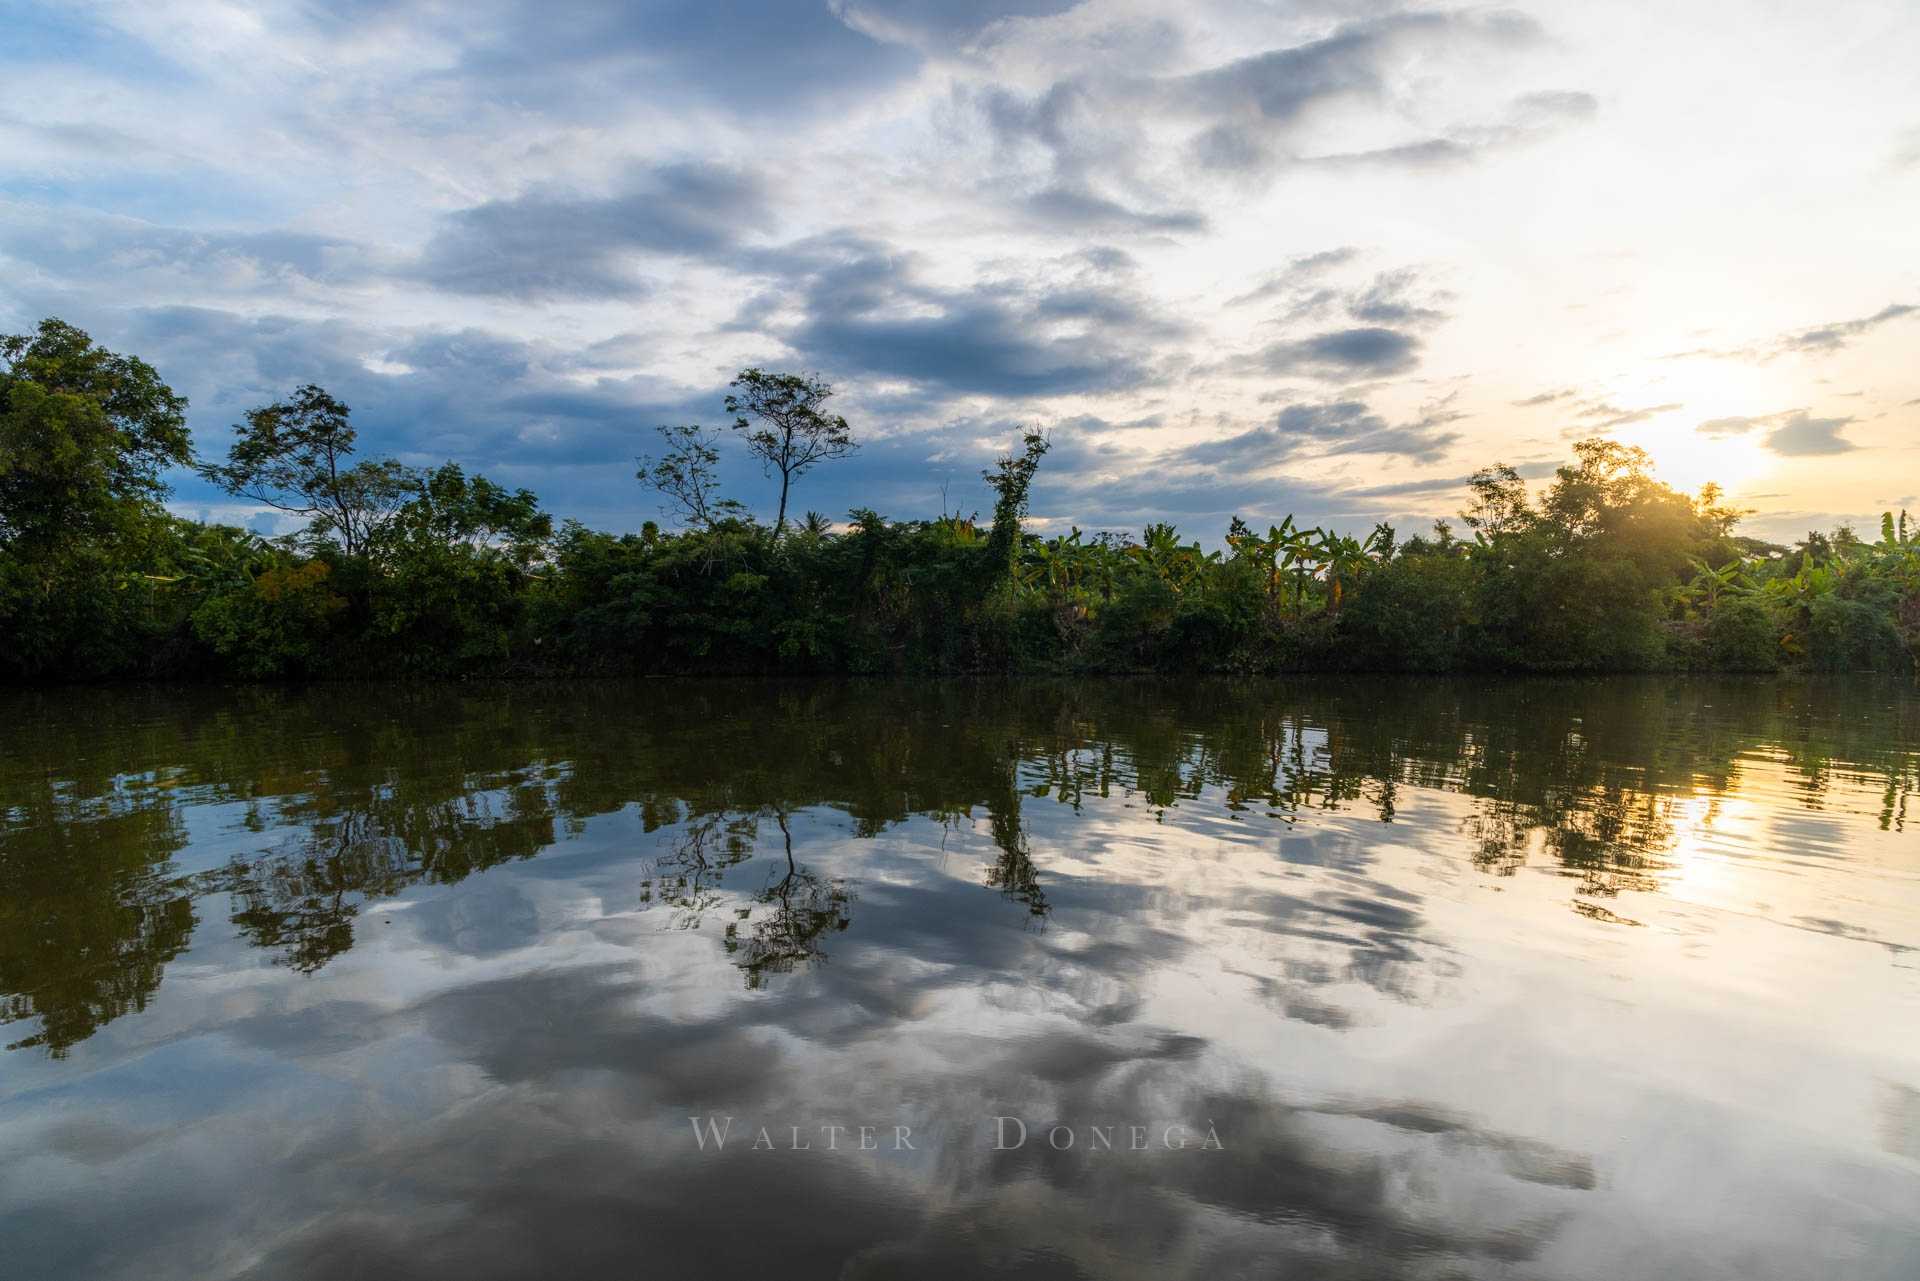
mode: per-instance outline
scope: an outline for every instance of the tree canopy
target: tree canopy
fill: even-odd
[[[45,545],[53,540],[102,535],[124,527],[129,512],[144,512],[167,493],[164,471],[190,462],[191,444],[185,421],[186,399],[173,392],[146,362],[101,348],[84,332],[57,319],[47,319],[34,334],[0,337],[0,539]]]

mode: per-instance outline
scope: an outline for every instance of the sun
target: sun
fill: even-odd
[[[1664,371],[1635,385],[1610,390],[1609,399],[1626,406],[1656,405],[1645,421],[1622,425],[1613,435],[1621,442],[1641,447],[1650,455],[1657,478],[1675,488],[1692,494],[1711,481],[1732,495],[1770,471],[1779,460],[1763,446],[1764,429],[1753,421],[1792,393],[1773,370],[1714,368]],[[1700,423],[1716,420],[1725,427],[1713,435],[1698,431]],[[1736,429],[1742,421],[1753,423],[1744,432]]]
[[[1656,478],[1682,492],[1695,493],[1708,482],[1715,482],[1731,495],[1763,475],[1773,464],[1774,458],[1765,450],[1756,434],[1706,435],[1696,431],[1690,421],[1670,419],[1665,422],[1651,422],[1638,428],[1619,431],[1617,438],[1623,443],[1640,446],[1650,455]]]

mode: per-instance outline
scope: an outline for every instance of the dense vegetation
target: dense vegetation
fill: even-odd
[[[223,463],[196,462],[179,398],[144,361],[104,351],[78,330],[50,319],[34,334],[0,339],[0,677],[22,680],[173,676],[249,678],[652,672],[814,672],[1458,670],[1911,670],[1920,651],[1920,530],[1889,514],[1872,542],[1844,527],[1787,549],[1734,534],[1739,516],[1712,487],[1689,497],[1653,479],[1645,453],[1609,440],[1585,440],[1539,495],[1499,464],[1475,475],[1462,539],[1445,524],[1407,539],[1383,524],[1362,539],[1285,522],[1261,532],[1236,518],[1218,551],[1182,539],[1173,527],[1041,538],[1021,527],[1048,444],[1033,434],[985,475],[997,498],[992,516],[897,520],[857,509],[840,528],[813,512],[789,524],[786,499],[805,473],[856,448],[846,421],[823,410],[832,388],[817,380],[746,369],[727,400],[734,436],[778,481],[782,514],[769,528],[717,489],[723,434],[692,427],[662,429],[664,453],[642,461],[639,477],[677,517],[678,530],[612,535],[569,522],[556,529],[531,492],[508,490],[451,463],[431,472],[358,456],[348,408],[314,385],[247,414]],[[305,519],[298,533],[272,541],[238,528],[182,521],[162,508],[167,471],[190,466],[231,493]]]

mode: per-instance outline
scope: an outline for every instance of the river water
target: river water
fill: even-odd
[[[647,682],[556,686],[0,692],[0,1273],[10,1278],[686,1277],[1901,1278],[1920,1276],[1920,704],[1911,686],[1866,681],[826,683]]]

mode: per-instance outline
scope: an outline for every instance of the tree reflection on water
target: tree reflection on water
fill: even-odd
[[[995,852],[981,879],[1037,925],[1054,913],[1024,807],[1046,802],[1075,813],[1124,803],[1163,816],[1214,798],[1236,822],[1289,822],[1314,813],[1350,813],[1393,824],[1409,789],[1458,793],[1472,802],[1464,824],[1478,868],[1495,876],[1547,858],[1577,882],[1576,911],[1609,912],[1590,899],[1660,887],[1676,843],[1677,805],[1739,794],[1746,761],[1763,753],[1787,772],[1796,807],[1819,811],[1837,784],[1876,793],[1881,827],[1902,830],[1920,777],[1920,701],[1885,684],[1626,680],[1600,682],[1316,681],[1309,683],[1212,681],[760,685],[714,682],[439,689],[53,691],[5,696],[12,736],[0,782],[0,1019],[35,1024],[9,1048],[41,1047],[57,1058],[111,1021],[143,1008],[206,921],[224,916],[238,936],[294,970],[313,974],[353,947],[365,906],[542,854],[598,818],[629,811],[666,846],[643,870],[638,896],[683,930],[723,913],[724,949],[754,989],[820,962],[863,909],[854,884],[816,868],[795,819],[829,815],[860,839],[920,817],[951,825],[981,820]],[[188,810],[220,806],[231,858],[195,871]]]

